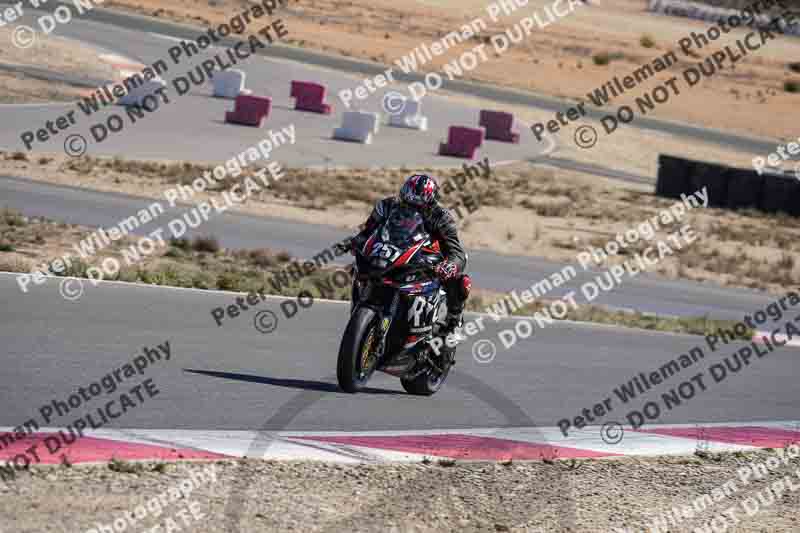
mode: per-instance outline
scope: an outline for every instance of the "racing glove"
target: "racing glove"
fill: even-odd
[[[352,255],[357,256],[358,252],[363,245],[363,241],[362,241],[355,236],[351,238],[349,245],[350,245],[349,251]]]
[[[444,260],[437,265],[435,270],[436,274],[440,280],[445,282],[455,277],[458,273],[458,266],[454,263],[448,260]]]

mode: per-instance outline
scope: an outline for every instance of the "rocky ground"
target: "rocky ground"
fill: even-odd
[[[61,532],[90,531],[142,506],[147,515],[126,531],[146,531],[160,523],[165,529],[170,518],[183,531],[221,532],[225,531],[386,532],[480,531],[541,532],[640,532],[660,515],[665,515],[674,507],[692,506],[695,499],[732,480],[729,495],[671,526],[669,532],[688,532],[715,519],[720,532],[723,512],[729,511],[729,532],[792,532],[800,529],[800,458],[795,458],[758,478],[743,482],[736,472],[751,463],[763,463],[777,452],[764,450],[755,453],[700,454],[690,457],[631,458],[579,461],[472,463],[430,461],[416,464],[351,465],[304,462],[222,461],[214,463],[217,482],[198,483],[187,496],[156,510],[150,500],[209,466],[203,463],[144,465],[117,463],[111,465],[40,467],[18,473],[15,481],[0,486],[0,529],[22,533],[44,531]],[[770,491],[782,478],[783,493],[771,502]],[[200,520],[181,518],[181,511],[191,506]],[[743,502],[749,503],[754,516],[747,516]]]

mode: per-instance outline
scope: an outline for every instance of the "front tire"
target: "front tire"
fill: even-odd
[[[354,393],[364,388],[375,369],[377,362],[374,357],[374,351],[379,341],[379,329],[375,320],[376,313],[372,309],[365,307],[359,307],[352,313],[341,342],[337,362],[337,378],[340,388],[345,392]]]
[[[447,363],[443,369],[443,373],[439,374],[435,369],[430,368],[418,376],[412,379],[405,379],[401,378],[401,383],[406,392],[413,395],[430,396],[437,392],[441,388],[449,374],[452,364]]]

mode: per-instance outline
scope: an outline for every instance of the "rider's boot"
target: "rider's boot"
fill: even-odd
[[[452,347],[445,342],[441,349],[444,361],[447,361],[451,364],[455,364],[455,357],[456,345],[467,338],[456,329],[463,325],[463,310],[461,311],[449,311],[445,319],[444,327],[440,330],[440,334],[443,338],[447,338],[449,335],[455,338],[458,342]]]

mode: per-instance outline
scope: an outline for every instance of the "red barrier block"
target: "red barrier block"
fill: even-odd
[[[479,125],[486,128],[486,139],[514,143],[519,143],[520,134],[512,131],[513,121],[513,115],[509,113],[503,112],[484,110],[480,111]]]
[[[241,94],[235,98],[234,110],[226,112],[224,120],[228,123],[232,123],[261,127],[264,119],[267,118],[271,109],[271,98]]]
[[[324,114],[330,114],[332,110],[331,105],[324,103],[326,92],[326,88],[320,84],[309,82],[291,81],[291,91],[290,96],[296,99],[295,106],[295,110],[301,110],[314,112]]]
[[[485,130],[482,128],[471,128],[456,126],[451,126],[448,131],[448,139],[446,143],[440,143],[439,151],[439,155],[443,155],[461,157],[472,159],[475,155],[477,148],[481,146],[485,136]]]

